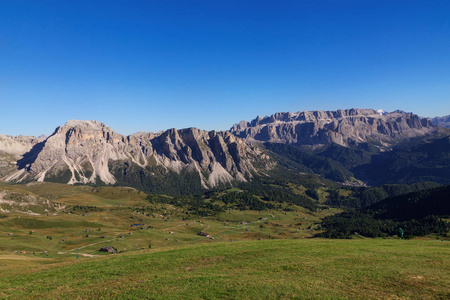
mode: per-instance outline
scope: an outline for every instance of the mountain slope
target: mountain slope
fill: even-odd
[[[448,235],[450,224],[438,217],[448,218],[450,215],[450,186],[446,186],[414,192],[398,196],[390,197],[361,210],[354,210],[331,216],[324,218],[322,225],[326,232],[318,234],[319,237],[338,238],[349,238],[356,235],[361,235],[369,237],[384,237],[388,235],[392,236],[398,234],[401,227],[406,237],[415,236],[422,236],[432,234],[437,234],[444,237]]]
[[[387,183],[392,183],[409,184],[422,181],[432,181],[444,184],[450,184],[450,135],[442,138],[421,140],[414,143],[410,143],[390,152],[375,156],[370,164],[358,166],[352,170],[358,177],[368,181],[375,185]]]
[[[341,164],[349,170],[355,167],[363,164],[370,163],[371,159],[371,153],[366,151],[346,147],[333,143],[318,151],[317,156],[329,158]]]
[[[37,215],[53,212],[64,206],[55,204],[49,200],[22,189],[13,187],[0,187],[0,212],[6,213],[17,212],[30,215]]]
[[[42,141],[42,139],[33,137],[21,136],[16,137],[5,135],[0,134],[0,179],[12,173],[16,168],[16,164],[17,160],[21,158],[25,153],[29,152],[32,148],[34,146]]]
[[[289,145],[276,143],[264,143],[265,148],[276,154],[276,156],[280,164],[287,168],[296,172],[305,173],[313,173],[318,174],[328,179],[341,182],[349,181],[353,175],[350,171],[337,162],[330,159],[321,157],[307,153],[295,147]]]
[[[420,219],[430,215],[446,217],[450,217],[450,186],[441,187],[414,192],[389,198],[375,204],[365,209],[365,212],[373,212],[376,218],[385,219],[393,219],[403,221],[405,220]]]
[[[163,181],[167,174],[195,173],[198,178],[198,184],[204,188],[230,183],[235,180],[243,181],[252,176],[252,172],[256,172],[253,162],[261,161],[268,162],[269,158],[261,155],[259,150],[227,132],[208,132],[192,128],[179,130],[173,129],[158,134],[148,133],[140,133],[128,136],[123,136],[115,132],[106,125],[96,121],[81,121],[73,120],[57,128],[53,134],[44,141],[37,144],[17,162],[18,170],[3,179],[7,181],[21,182],[30,180],[59,182],[72,184],[81,183],[98,183],[114,184],[119,181],[112,173],[119,174],[125,172],[123,166],[133,166],[133,169],[127,168],[127,172],[147,172],[149,176],[155,174],[153,168],[157,167]],[[120,181],[124,181],[125,176],[121,176]]]
[[[286,144],[315,155],[315,168],[306,165],[313,161],[312,157],[306,158],[304,153],[299,165],[295,167],[301,172],[315,172],[333,180],[346,181],[354,174],[357,179],[365,181],[372,185],[389,184],[397,183],[402,184],[410,184],[422,181],[432,181],[443,184],[450,184],[450,148],[447,138],[450,134],[450,130],[432,124],[429,119],[421,118],[416,115],[398,110],[390,113],[383,113],[368,109],[350,109],[346,110],[300,112],[294,113],[277,113],[269,117],[263,118],[259,117],[250,122],[243,121],[233,126],[229,131],[238,136],[251,142],[258,143]],[[292,167],[292,151],[277,151],[279,161],[286,166]],[[318,167],[319,158],[328,159],[327,166]],[[333,174],[338,177],[329,177]]]

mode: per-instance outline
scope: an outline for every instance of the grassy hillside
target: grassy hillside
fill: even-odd
[[[360,240],[273,240],[193,245],[159,251],[147,250],[139,253],[111,255],[103,258],[82,258],[76,262],[45,266],[0,275],[0,298],[7,299],[165,299],[172,298],[195,299],[278,299],[282,298],[323,299],[448,299],[450,295],[450,249],[446,242],[423,240],[406,241],[399,240],[364,239]]]
[[[110,187],[71,186],[53,183],[32,183],[25,185],[2,185],[0,190],[11,199],[24,199],[22,195],[51,203],[50,209],[29,214],[30,206],[26,206],[27,211],[15,210],[0,212],[0,299],[83,299],[202,298],[303,298],[381,298],[445,298],[450,296],[450,250],[447,238],[421,240],[371,239],[352,235],[353,240],[332,240],[310,239],[322,231],[322,220],[343,211],[324,205],[335,191],[339,197],[354,197],[357,191],[337,185],[332,188],[325,186],[322,179],[314,175],[303,175],[294,180],[278,180],[259,178],[239,188],[213,191],[199,195],[180,196],[150,195],[128,187]],[[106,246],[117,248],[118,254],[100,253],[99,249]],[[201,231],[210,235],[202,237]]]
[[[179,247],[196,243],[205,244],[236,241],[295,238],[308,238],[320,231],[319,224],[322,218],[340,211],[339,209],[320,208],[312,211],[285,201],[276,202],[276,209],[266,201],[237,189],[233,189],[214,192],[207,195],[173,197],[162,195],[148,195],[135,189],[124,187],[107,187],[71,186],[53,183],[32,183],[34,184],[2,186],[0,190],[18,194],[32,195],[53,203],[54,210],[50,211],[37,210],[32,214],[28,213],[29,205],[25,211],[0,212],[0,261],[7,262],[3,267],[3,271],[26,268],[42,263],[49,264],[74,259],[78,251],[80,256],[95,256],[102,255],[98,251],[101,247],[110,246],[127,253],[144,249],[160,249],[170,247]],[[210,234],[210,238],[198,235],[203,231]]]
[[[325,218],[322,224],[325,229],[324,233],[318,235],[322,237],[341,238],[349,238],[353,235],[359,234],[369,237],[373,237],[392,236],[397,234],[398,228],[402,228],[406,237],[417,236],[423,236],[431,234],[436,234],[438,238],[447,237],[450,229],[450,224],[444,220],[450,217],[450,186],[444,186],[405,194],[387,198],[366,208],[358,210],[352,210]]]

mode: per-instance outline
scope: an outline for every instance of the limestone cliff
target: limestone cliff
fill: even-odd
[[[32,180],[43,181],[58,181],[71,184],[80,183],[86,184],[102,182],[108,184],[116,184],[116,179],[111,168],[113,162],[122,162],[135,165],[143,169],[156,165],[177,173],[184,171],[199,173],[202,186],[206,188],[236,180],[243,181],[252,176],[252,172],[256,171],[253,162],[264,158],[257,148],[236,137],[228,132],[203,131],[195,128],[191,128],[179,130],[173,129],[158,133],[139,133],[128,136],[124,136],[115,132],[109,127],[97,121],[82,121],[72,120],[57,128],[54,133],[45,140],[36,144],[17,161],[18,170],[4,177],[4,180],[20,182]]]
[[[307,145],[315,147],[334,143],[344,146],[355,146],[365,143],[371,144],[381,149],[387,149],[401,141],[430,134],[436,130],[435,126],[428,120],[411,113],[396,112],[381,114],[371,109],[349,109],[333,111],[305,111],[294,113],[289,112],[283,113],[277,113],[271,116],[259,117],[250,122],[242,121],[232,127],[229,131],[238,137],[253,141],[284,143],[295,145]]]

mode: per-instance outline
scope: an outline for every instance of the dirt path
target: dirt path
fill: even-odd
[[[96,257],[100,255],[96,255],[84,253],[78,253],[78,255],[85,257]],[[56,254],[64,254],[77,255],[77,253],[63,252],[59,252]]]
[[[77,250],[78,250],[91,246],[98,244],[99,244],[112,241],[114,239],[109,239],[111,240],[105,240],[98,242],[90,244],[80,247],[72,249],[66,252],[59,252],[56,254],[67,254],[76,255],[77,253],[72,253]],[[86,257],[96,257],[99,255],[95,255],[86,253],[79,253],[78,251],[78,256],[79,255]]]
[[[112,241],[114,239],[109,239],[111,240],[106,240],[90,244],[86,245],[81,247],[75,248],[66,252],[59,252],[56,254],[65,254],[78,255],[76,254],[86,257],[96,257],[99,255],[95,255],[86,253],[72,253],[77,250],[78,250],[91,246],[98,244]]]
[[[105,240],[95,243],[90,244],[80,247],[78,247],[68,251],[69,253],[78,249],[78,250],[81,249],[94,245],[99,244],[106,242],[109,242],[115,239],[111,239],[109,240]]]

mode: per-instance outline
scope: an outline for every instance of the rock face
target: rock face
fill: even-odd
[[[34,137],[22,136],[17,137],[5,135],[0,134],[0,152],[1,152],[15,156],[20,156],[30,151],[32,147],[44,139]]]
[[[34,145],[22,158],[17,161],[18,170],[3,178],[7,181],[21,182],[30,180],[45,181],[54,181],[72,184],[81,183],[100,183],[113,184],[118,181],[113,174],[112,166],[121,163],[135,166],[137,170],[157,166],[169,171],[177,173],[184,171],[197,173],[200,177],[202,186],[206,188],[215,186],[235,180],[244,181],[256,171],[252,163],[262,159],[258,149],[250,145],[228,132],[203,131],[193,128],[179,130],[173,129],[155,134],[142,132],[128,136],[120,135],[104,124],[96,121],[82,121],[72,120],[57,128],[54,133],[45,140]]]
[[[33,137],[21,136],[16,137],[4,135],[0,135],[0,179],[6,176],[15,170],[16,170],[16,164],[17,160],[21,158],[24,154],[30,151],[34,146],[42,141],[42,139]]]
[[[432,118],[431,121],[433,124],[446,128],[450,128],[450,115],[447,116],[439,117]]]
[[[381,114],[371,109],[347,109],[349,110],[325,111],[306,111],[294,113],[277,113],[269,117],[258,117],[250,122],[242,121],[231,128],[230,132],[239,137],[252,141],[283,143],[295,145],[307,145],[316,147],[333,143],[348,147],[366,143],[371,144],[381,149],[386,149],[403,140],[425,135],[434,132],[437,128],[428,120],[411,113],[397,112]]]

